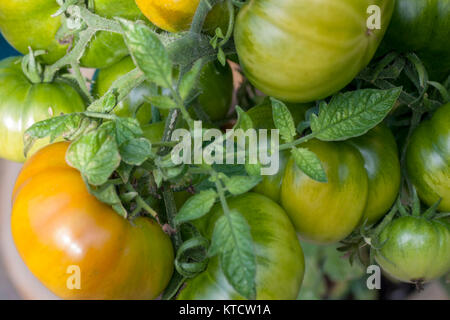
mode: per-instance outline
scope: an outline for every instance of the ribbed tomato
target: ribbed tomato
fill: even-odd
[[[52,83],[32,83],[22,71],[21,63],[22,59],[18,57],[11,57],[0,61],[0,157],[14,161],[21,162],[25,161],[23,137],[25,131],[34,123],[64,113],[81,112],[85,110],[85,105],[81,97],[75,89],[64,80],[56,78]],[[37,150],[48,143],[48,139],[44,139],[36,142],[29,154],[31,155]]]
[[[438,220],[428,220],[423,217],[406,216],[393,220],[382,232],[378,241],[383,244],[380,249],[376,254],[375,258],[385,272],[397,279],[406,282],[411,282],[420,285],[425,282],[438,278],[450,271],[450,225]]]
[[[32,273],[48,288],[60,297],[68,299],[154,299],[165,289],[172,275],[174,255],[171,241],[155,220],[145,217],[139,217],[131,221],[122,218],[109,206],[99,201],[89,193],[79,172],[66,163],[65,156],[69,143],[59,142],[43,148],[26,162],[16,181],[12,197],[13,205],[11,221],[12,233],[18,252]],[[67,284],[76,285],[78,280],[79,288]]]
[[[408,175],[415,187],[420,198],[429,206],[442,199],[438,209],[445,212],[450,211],[450,108],[450,102],[437,110],[431,119],[421,123],[418,128],[414,131],[407,149],[406,164]]]
[[[234,32],[236,47],[240,62],[246,76],[256,88],[269,95],[284,101],[299,102],[309,102],[322,99],[338,91],[348,84],[367,65],[374,55],[388,26],[394,7],[394,0],[323,0],[319,1],[301,0],[251,0],[239,11]],[[366,12],[371,4],[380,7],[380,29],[368,29],[367,22],[371,16]]]

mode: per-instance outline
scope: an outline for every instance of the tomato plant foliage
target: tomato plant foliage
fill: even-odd
[[[445,133],[449,83],[431,82],[426,65],[415,53],[391,53],[372,59],[386,29],[394,7],[391,1],[376,1],[383,11],[382,29],[368,33],[363,23],[367,1],[325,2],[253,0],[243,6],[237,1],[211,0],[188,6],[192,15],[170,27],[155,18],[154,13],[144,12],[157,25],[186,30],[185,20],[190,20],[190,31],[169,34],[135,19],[135,15],[102,15],[82,1],[63,1],[58,14],[71,23],[78,21],[77,28],[63,28],[58,32],[76,36],[74,47],[58,59],[58,51],[41,60],[54,63],[43,67],[36,60],[42,53],[29,52],[22,70],[6,63],[0,64],[0,82],[4,68],[14,69],[17,79],[22,71],[33,87],[59,85],[75,97],[72,102],[81,107],[71,109],[63,104],[52,117],[41,117],[25,131],[20,152],[31,153],[42,141],[70,140],[60,160],[80,176],[93,207],[101,205],[118,214],[122,222],[154,226],[169,233],[175,251],[174,255],[164,257],[165,266],[173,265],[174,273],[170,280],[161,278],[167,286],[163,298],[200,298],[295,299],[304,277],[304,256],[295,231],[303,238],[322,243],[342,242],[341,250],[350,252],[350,261],[369,243],[372,262],[375,258],[388,273],[401,280],[419,283],[438,277],[448,269],[448,260],[439,261],[437,270],[429,274],[403,266],[427,258],[419,253],[419,248],[406,252],[396,239],[409,232],[402,225],[431,224],[448,233],[448,226],[435,210],[445,210],[448,200],[439,187],[448,185],[448,156],[443,149],[440,172],[430,178],[414,169],[425,165],[415,156],[427,133],[439,143]],[[259,129],[278,129],[281,142],[269,150],[280,154],[280,170],[272,177],[261,176],[262,163],[250,163],[247,155],[242,165],[208,164],[202,156],[201,163],[175,163],[170,154],[178,141],[172,141],[172,132],[182,127],[194,136],[195,116],[207,122],[208,126],[246,130]],[[120,62],[127,68],[99,91],[100,80],[91,94],[86,79],[80,74],[80,65],[96,48],[87,44],[97,36],[111,35],[123,45],[130,56]],[[340,42],[331,51],[301,33],[277,29],[275,22],[292,23],[306,32],[305,23],[319,21],[317,37],[328,40],[337,22],[350,33],[346,36],[334,34]],[[214,63],[226,64],[237,51],[244,74],[250,79],[240,84],[233,118],[222,119],[231,102],[231,79],[229,67],[218,69]],[[211,34],[211,19],[220,9],[228,23],[213,24],[217,29]],[[308,65],[304,61],[312,62],[314,78],[309,82],[291,74],[308,75]],[[328,22],[319,17],[325,4],[334,9]],[[416,187],[419,196],[431,208],[420,217],[420,203],[416,195]],[[394,267],[388,263],[405,252],[409,258]],[[134,104],[132,112],[119,112],[126,101]],[[448,252],[448,244],[439,249],[430,243],[429,250]],[[274,97],[262,98],[251,84]],[[332,66],[316,59],[326,56],[329,61],[341,61]],[[407,214],[410,207],[415,222],[403,222]],[[222,143],[231,133],[218,130]],[[134,102],[132,93],[141,90],[145,93]],[[224,86],[209,83],[208,79],[224,80]],[[241,7],[235,24],[234,5]],[[64,73],[67,66],[73,69],[73,77]],[[356,40],[360,42],[351,50],[346,46]],[[311,104],[294,104],[282,100],[307,102]],[[152,287],[152,297],[163,290]],[[409,175],[401,175],[400,169],[407,167]],[[53,144],[41,150],[48,152],[58,144]],[[10,22],[0,17],[0,27]],[[311,50],[300,50],[300,45],[309,45]],[[437,176],[440,185],[432,188]],[[419,123],[434,113],[433,119]],[[210,141],[203,146],[221,143]],[[288,64],[298,55],[293,66]],[[149,272],[136,269],[139,274]]]

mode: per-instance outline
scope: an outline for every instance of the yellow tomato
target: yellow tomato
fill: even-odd
[[[171,32],[178,32],[188,30],[191,24],[200,0],[136,0],[136,3],[144,15],[155,25],[164,30]],[[225,2],[215,6],[209,14],[204,25],[204,30],[210,33],[213,33],[217,27],[221,27],[224,33],[226,32],[228,23],[228,16]]]

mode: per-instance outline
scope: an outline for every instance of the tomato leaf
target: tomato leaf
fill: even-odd
[[[321,104],[319,115],[311,114],[311,128],[315,137],[324,141],[337,141],[344,140],[362,135],[380,123],[384,119],[394,106],[402,91],[401,87],[388,90],[384,90],[366,89],[343,93],[338,94],[333,97],[327,106],[325,102]]]
[[[94,195],[96,198],[102,202],[112,206],[115,211],[120,215],[126,219],[128,214],[121,202],[121,200],[117,193],[117,191],[114,185],[110,183],[107,183],[99,187],[93,186],[89,184],[87,177],[83,176],[88,190],[90,194]]]
[[[256,271],[256,259],[254,253],[253,243],[250,231],[250,227],[245,219],[239,212],[233,210],[226,214],[221,216],[216,222],[212,237],[212,242],[209,251],[209,256],[213,256],[219,253],[220,265],[227,279],[237,292],[249,299],[255,299],[256,295],[256,287],[255,283]]]
[[[125,162],[121,162],[121,163],[117,169],[116,171],[124,183],[127,183],[129,180],[131,173],[133,169],[133,166],[131,165],[126,164]]]
[[[230,193],[236,196],[247,192],[254,188],[262,179],[260,176],[233,176],[224,180],[225,186]]]
[[[56,138],[60,136],[67,137],[75,133],[80,126],[83,116],[77,112],[72,114],[65,114],[60,116],[54,117],[38,122],[34,123],[31,127],[26,130],[24,136],[24,154],[26,155],[33,145],[36,140],[44,138],[50,136],[50,142],[53,142]]]
[[[177,214],[175,218],[175,223],[178,225],[185,222],[197,219],[203,216],[209,212],[213,205],[217,197],[217,193],[212,189],[202,191],[188,199]]]
[[[142,24],[133,22],[118,18],[124,32],[124,39],[137,66],[142,70],[149,81],[153,82],[162,87],[169,88],[172,86],[172,63],[164,46],[159,39],[156,33],[154,32],[148,27]]]
[[[245,165],[245,169],[248,175],[251,176],[261,176],[261,172],[262,166],[260,163],[254,164],[246,163]]]
[[[124,118],[118,117],[112,121],[106,122],[100,126],[100,128],[110,132],[110,134],[116,136],[116,141],[118,146],[122,145],[125,142],[140,136],[144,133],[142,130],[137,119],[131,118]]]
[[[168,96],[150,96],[145,98],[153,105],[160,109],[174,109],[178,107],[176,103]]]
[[[115,90],[109,91],[107,92],[104,97],[102,105],[102,109],[99,111],[97,112],[108,113],[114,109],[118,102],[117,99],[118,92],[114,89]]]
[[[100,129],[91,132],[83,136],[71,144],[67,152],[66,157],[68,164],[77,169],[85,176],[90,184],[97,186],[104,184],[120,164],[121,159],[115,137],[108,130]]]
[[[272,105],[273,119],[276,128],[280,131],[280,135],[284,141],[288,143],[293,141],[296,134],[296,129],[295,125],[294,120],[289,110],[286,105],[277,99],[271,98]]]
[[[292,148],[291,153],[296,164],[298,168],[304,172],[310,178],[319,182],[327,182],[327,178],[326,173],[319,158],[318,158],[316,154],[306,148]]]
[[[238,128],[239,128],[245,131],[246,131],[253,128],[253,122],[251,118],[240,106],[236,106],[236,111],[238,115],[238,119],[236,125],[233,127]]]
[[[201,71],[202,69],[202,64],[203,66],[202,60],[198,60],[193,66],[190,71],[185,74],[184,75],[180,82],[179,89],[179,93],[184,102],[185,101],[190,97],[192,92],[195,87]]]
[[[145,161],[152,156],[151,144],[150,141],[145,138],[141,137],[142,138],[134,138],[125,142],[121,145],[119,149],[122,160],[126,163],[131,165],[135,165],[139,166]]]

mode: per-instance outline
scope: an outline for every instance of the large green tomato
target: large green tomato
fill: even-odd
[[[401,171],[397,145],[394,137],[391,131],[383,125],[379,125],[364,135],[347,141],[358,149],[364,159],[364,165],[368,176],[369,190],[366,206],[362,222],[366,221],[368,225],[375,223],[388,211],[396,199],[400,188],[401,180]]]
[[[391,131],[385,125],[379,125],[362,136],[338,143],[333,147],[334,143],[316,142],[331,150],[323,153],[324,162],[329,169],[335,172],[339,170],[340,177],[345,177],[340,170],[344,167],[343,162],[344,157],[339,157],[338,161],[331,161],[337,157],[336,151],[342,145],[342,153],[346,155],[360,153],[366,173],[362,174],[359,166],[351,165],[350,170],[353,174],[367,176],[368,186],[368,192],[366,198],[357,200],[354,207],[351,202],[342,202],[343,197],[334,190],[340,190],[345,196],[350,196],[352,188],[358,188],[357,179],[348,184],[349,188],[345,190],[343,181],[334,179],[325,184],[317,183],[308,178],[297,169],[290,158],[290,150],[279,152],[279,171],[273,176],[263,176],[262,182],[255,187],[254,191],[264,195],[281,204],[286,204],[285,210],[290,214],[292,219],[302,221],[303,214],[314,216],[315,208],[305,208],[301,211],[297,198],[305,202],[306,206],[317,201],[317,206],[322,210],[331,213],[330,208],[334,208],[337,217],[342,215],[348,218],[347,212],[356,211],[355,216],[360,216],[360,223],[372,224],[378,221],[389,209],[395,201],[400,187],[401,175],[397,144]],[[264,103],[251,109],[247,113],[252,120],[256,129],[274,129],[271,104]],[[305,111],[311,106],[307,104],[299,105],[288,104],[296,124],[304,118]],[[303,187],[311,192],[310,186],[306,182],[310,182],[317,187],[317,193],[322,192],[324,196],[335,200],[334,204],[331,200],[316,201],[317,196],[303,192]],[[305,182],[301,182],[302,188],[294,188],[291,179],[297,175],[302,176]],[[348,231],[353,228],[355,218],[347,225],[340,223],[340,227]],[[335,226],[330,223],[326,233],[323,229],[323,235],[332,236]],[[288,174],[288,180],[284,180],[287,162],[290,161],[290,174]],[[312,237],[309,239],[318,242],[332,242],[336,239],[329,240]],[[282,190],[285,190],[286,198],[283,203],[281,196]],[[328,218],[323,218],[324,225],[328,224]],[[345,205],[350,207],[346,212]],[[321,202],[328,205],[320,206]],[[364,207],[361,212],[362,202]]]
[[[62,23],[62,16],[50,17],[59,10],[59,6],[55,0],[9,0],[0,2],[0,29],[6,39],[19,51],[23,53],[28,53],[28,47],[37,50],[45,50],[49,53],[40,57],[46,63],[52,63],[59,59],[66,54],[69,45],[60,43],[56,38],[56,34]],[[107,32],[98,32],[87,48],[84,56],[81,61],[82,65],[87,67],[102,68],[117,62],[129,53],[121,35]],[[94,13],[107,18],[120,17],[131,20],[145,19],[135,4],[134,0],[94,0]]]
[[[378,263],[388,274],[397,279],[406,282],[412,282],[418,284],[435,279],[445,274],[450,271],[450,225],[438,220],[434,221],[429,221],[422,217],[405,216],[397,219],[392,222],[382,231],[379,241],[383,244],[380,250],[376,253],[375,258]]]
[[[368,177],[364,167],[364,160],[358,150],[344,142],[324,142],[317,140],[313,140],[301,146],[313,151],[320,159],[327,175],[328,183],[314,181],[303,173],[296,165],[291,158],[288,163],[283,178],[281,190],[281,204],[292,220],[297,230],[304,239],[319,243],[333,243],[343,239],[350,234],[362,219],[367,200],[369,188]]]
[[[76,90],[65,82],[57,79],[51,83],[32,83],[22,71],[21,63],[21,58],[15,57],[0,60],[0,157],[14,161],[21,162],[25,161],[23,137],[25,130],[34,123],[63,113],[82,112],[85,108],[84,102]],[[48,143],[48,139],[44,139],[36,142],[29,154],[31,155],[37,150]]]
[[[318,154],[327,174],[328,182],[322,183],[312,180],[299,170],[292,159],[287,164],[281,184],[281,204],[290,216],[301,236],[308,240],[319,243],[330,243],[339,241],[348,236],[355,227],[363,223],[372,224],[378,221],[390,208],[397,198],[401,181],[401,173],[397,147],[394,137],[387,127],[381,125],[369,131],[366,135],[343,142],[322,142],[314,139],[303,146]]]
[[[227,114],[231,105],[233,89],[233,78],[231,69],[228,64],[224,67],[212,62],[204,66],[199,77],[198,86],[201,93],[197,98],[197,102],[212,121],[217,121],[223,119]],[[115,113],[120,116],[129,117],[136,115],[141,124],[149,123],[151,119],[151,106],[144,97],[152,95],[152,84],[145,82],[131,92],[115,109]],[[97,77],[93,90],[95,95],[100,96],[106,93],[113,83],[116,80],[135,68],[134,64],[131,57],[126,57],[118,63],[99,71]],[[161,110],[162,117],[167,116],[167,110]]]
[[[414,132],[407,149],[406,162],[406,166],[409,177],[414,185],[420,198],[429,206],[435,203],[441,198],[441,202],[438,209],[445,212],[450,211],[450,108],[450,103],[439,108],[430,120],[423,121]]]
[[[324,98],[338,91],[348,84],[371,60],[381,41],[387,28],[394,8],[394,0],[323,0],[319,1],[303,0],[251,0],[239,12],[234,33],[237,52],[245,74],[255,87],[267,94],[286,101],[297,102],[308,102]],[[370,16],[367,12],[370,5],[377,5],[381,10],[381,22],[380,29],[368,30],[367,23]]]
[[[433,73],[435,72],[439,75],[447,75],[450,70],[450,45],[448,45],[450,37],[450,1],[446,0],[396,0],[394,13],[384,41],[383,46],[389,49],[394,49],[403,52],[409,52],[414,51],[420,56]]]
[[[304,257],[294,229],[285,212],[276,203],[261,195],[254,193],[248,193],[228,200],[229,208],[237,210],[244,216],[250,226],[252,238],[255,245],[256,266],[256,299],[273,299],[280,300],[295,299],[300,289],[304,272]],[[232,287],[227,280],[219,264],[218,258],[214,257],[209,262],[207,269],[202,273],[193,279],[188,281],[186,286],[181,292],[178,299],[196,300],[207,299],[218,299],[231,300],[244,299]],[[211,239],[215,221],[224,213],[220,205],[216,205],[208,215],[195,223],[204,236]]]

